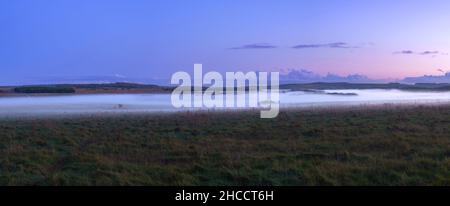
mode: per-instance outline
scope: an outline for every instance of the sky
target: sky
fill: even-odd
[[[394,79],[408,76],[437,75],[450,69],[450,0],[376,0],[372,1],[350,0],[194,0],[63,0],[0,0],[0,83],[25,83],[37,79],[51,79],[88,76],[115,76],[135,78],[169,78],[175,71],[192,71],[194,63],[202,63],[205,71],[285,71],[289,69],[306,69],[323,75],[330,73],[341,75],[360,74],[377,79]]]

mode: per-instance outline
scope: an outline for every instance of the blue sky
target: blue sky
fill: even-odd
[[[244,70],[279,71],[295,68],[311,70],[320,74],[333,73],[344,75],[358,73],[374,78],[398,78],[428,74],[439,74],[438,69],[445,70],[450,66],[450,11],[450,1],[384,0],[367,1],[355,0],[242,0],[238,1],[216,0],[212,1],[184,0],[147,1],[135,0],[126,1],[112,0],[16,0],[0,0],[0,82],[23,82],[37,78],[54,78],[76,76],[90,76],[121,75],[133,78],[167,78],[174,72],[181,70],[191,71],[194,63],[203,63],[205,70],[228,71]]]

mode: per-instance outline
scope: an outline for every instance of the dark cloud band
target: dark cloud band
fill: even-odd
[[[232,49],[236,50],[243,49],[273,49],[278,47],[270,44],[263,43],[261,44],[250,44],[237,47],[229,48]]]
[[[333,42],[335,43],[319,44],[302,44],[294,46],[291,48],[298,49],[303,49],[320,48],[334,48],[345,49],[358,48],[357,46],[353,46],[348,44],[349,43],[341,42]]]
[[[438,54],[444,55],[448,55],[445,53],[443,53],[439,51],[429,51],[417,52],[410,50],[402,50],[404,51],[400,51],[394,52],[394,54],[398,54],[411,55],[415,54],[416,55],[440,55]]]

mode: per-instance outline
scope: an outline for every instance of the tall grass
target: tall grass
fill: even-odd
[[[389,106],[377,108],[298,110],[282,111],[277,119],[260,119],[257,111],[222,113],[214,112],[169,114],[165,115],[126,115],[52,119],[0,120],[0,185],[7,185],[450,185],[450,106],[410,107]]]

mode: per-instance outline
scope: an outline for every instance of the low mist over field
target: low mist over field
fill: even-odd
[[[174,108],[171,103],[170,98],[170,94],[83,94],[79,95],[75,94],[67,95],[60,94],[58,95],[22,96],[0,97],[0,117],[25,117],[29,116],[36,117],[43,115],[44,117],[83,114],[122,113],[139,113],[172,112],[190,110],[185,108]],[[300,91],[288,91],[280,93],[280,103],[282,108],[329,107],[368,105],[397,104],[417,105],[436,104],[446,104],[450,103],[450,91],[405,91],[393,89],[368,89],[364,90],[352,89],[345,90],[322,90]],[[249,94],[236,96],[236,98],[248,99]],[[192,110],[213,110],[215,109],[205,108],[197,108]],[[237,107],[233,109],[246,109]],[[223,110],[220,108],[216,108],[216,110]],[[225,108],[229,110],[234,108]]]

